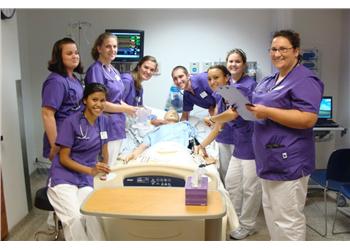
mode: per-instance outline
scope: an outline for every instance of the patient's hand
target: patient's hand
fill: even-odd
[[[169,123],[165,120],[161,119],[154,119],[150,121],[151,124],[155,126],[158,126],[163,125]]]
[[[124,163],[125,164],[132,160],[136,159],[137,157],[134,153],[131,153],[126,155],[121,155],[120,154],[119,159],[123,161]]]

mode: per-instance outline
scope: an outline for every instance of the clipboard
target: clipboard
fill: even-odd
[[[252,105],[248,99],[237,89],[234,86],[230,85],[227,85],[218,87],[216,92],[222,96],[229,104],[230,105],[236,108],[236,110],[241,117],[245,120],[253,121],[257,121],[258,119],[254,116],[252,114],[246,107],[246,104],[251,105]]]

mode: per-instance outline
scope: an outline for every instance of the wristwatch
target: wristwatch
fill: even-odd
[[[1,8],[1,18],[2,20],[9,19],[13,17],[15,13],[15,9],[5,8]]]

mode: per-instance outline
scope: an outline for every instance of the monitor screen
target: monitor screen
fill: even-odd
[[[332,119],[332,109],[333,111],[332,102],[332,97],[330,96],[323,96],[320,104],[320,108],[318,116],[320,118],[328,119]]]
[[[117,56],[114,62],[130,62],[139,61],[143,56],[144,33],[144,31],[137,30],[115,29],[110,29],[105,32],[109,32],[117,36],[118,40],[118,49]]]

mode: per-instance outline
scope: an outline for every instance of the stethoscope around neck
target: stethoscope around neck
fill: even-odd
[[[90,138],[88,135],[89,127],[89,123],[84,114],[84,112],[81,112],[80,118],[79,121],[79,127],[80,135],[76,137],[78,138],[76,139],[85,140],[89,140]],[[99,161],[103,158],[102,155],[102,145],[101,130],[100,117],[97,117],[98,129],[99,129],[98,136],[100,144],[100,148],[98,158],[99,156]],[[85,133],[81,122],[82,119],[86,120],[86,126]]]
[[[112,66],[114,65],[108,65],[102,64],[102,66],[103,72],[107,79],[108,78],[110,80],[115,81],[115,80],[119,81],[120,79],[120,77],[118,71]],[[110,68],[113,73],[115,73],[114,79],[112,76],[111,76],[109,72],[107,72],[106,67]]]

